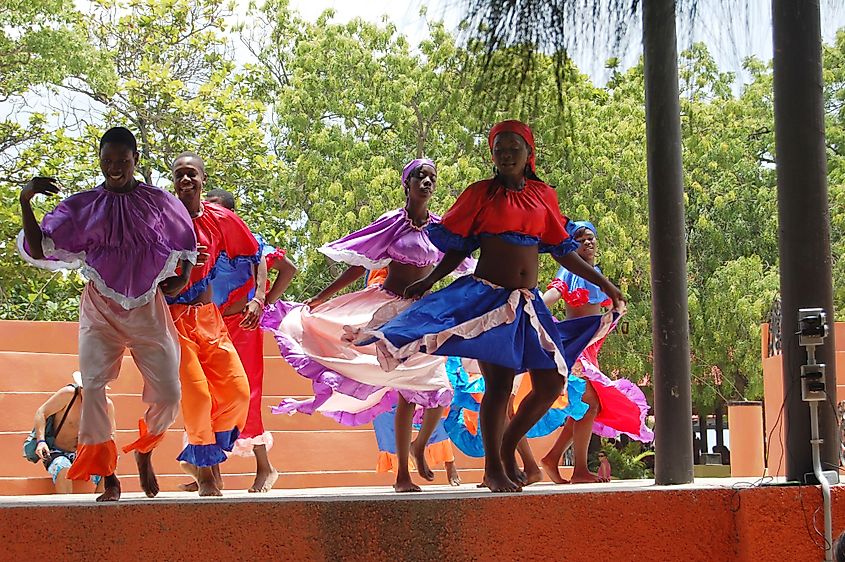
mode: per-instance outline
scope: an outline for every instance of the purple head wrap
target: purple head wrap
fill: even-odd
[[[402,185],[405,186],[408,178],[413,171],[424,165],[429,165],[436,169],[436,166],[433,160],[426,158],[418,158],[409,162],[403,169],[401,179],[402,177]]]

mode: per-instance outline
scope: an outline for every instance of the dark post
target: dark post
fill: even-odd
[[[774,77],[774,106],[779,219],[780,277],[782,305],[782,353],[785,399],[784,407],[786,475],[788,480],[799,481],[813,471],[811,458],[809,408],[800,398],[800,365],[806,362],[806,353],[799,345],[796,334],[799,308],[820,307],[826,309],[831,331],[824,345],[817,350],[817,360],[827,365],[826,378],[827,391],[832,401],[836,402],[836,390],[831,259],[829,236],[830,227],[826,172],[820,16],[819,2],[808,0],[773,0]],[[838,464],[838,447],[836,415],[827,403],[820,406],[820,435],[824,441],[821,454],[824,469],[836,468]]]
[[[653,333],[655,432],[655,482],[662,485],[688,483],[693,481],[692,424],[688,305],[683,188],[675,13],[675,0],[647,0],[642,2],[649,210]]]
[[[701,436],[700,440],[701,448],[701,453],[710,453],[708,433],[707,430],[708,429],[707,422],[708,417],[706,412],[699,411],[699,431]]]

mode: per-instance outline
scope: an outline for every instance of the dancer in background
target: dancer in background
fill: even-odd
[[[495,168],[495,177],[468,186],[440,223],[429,227],[430,240],[447,255],[430,274],[406,288],[405,297],[422,299],[388,322],[365,332],[355,343],[368,346],[376,343],[382,367],[390,371],[420,352],[478,359],[487,386],[480,410],[481,426],[485,452],[485,484],[495,493],[521,490],[515,454],[518,443],[563,391],[568,372],[561,335],[536,287],[540,252],[549,252],[561,264],[602,286],[618,306],[622,306],[622,292],[578,256],[568,219],[561,215],[555,191],[536,176],[534,137],[528,126],[518,121],[505,121],[494,126],[487,137]],[[508,402],[516,374],[528,370],[533,388],[505,429]],[[430,295],[422,296],[478,248],[482,250],[475,272]],[[601,317],[571,324],[573,342],[585,333],[589,339]]]
[[[198,242],[203,252],[204,261],[191,271],[189,283],[176,297],[167,299],[179,336],[181,351],[180,375],[182,386],[182,412],[189,443],[177,457],[196,480],[200,496],[221,496],[221,482],[216,465],[226,460],[226,452],[231,451],[246,421],[250,396],[248,380],[221,313],[213,301],[211,282],[215,275],[221,259],[233,260],[254,266],[260,261],[257,242],[248,228],[237,215],[225,208],[202,200],[207,176],[203,160],[196,153],[184,152],[175,159],[172,166],[172,176],[175,192],[192,219]]]
[[[311,380],[315,396],[305,401],[287,400],[273,410],[277,413],[311,413],[318,411],[347,426],[366,423],[396,405],[396,447],[398,459],[395,488],[397,492],[420,491],[411,479],[408,464],[409,453],[414,456],[418,473],[429,482],[434,477],[425,459],[425,446],[441,417],[443,407],[451,403],[452,393],[442,359],[421,354],[409,358],[399,369],[387,374],[378,365],[375,346],[356,347],[348,343],[360,329],[380,324],[412,303],[401,295],[410,284],[426,276],[443,255],[429,240],[424,228],[441,220],[427,209],[436,186],[437,172],[433,160],[415,159],[403,168],[401,179],[406,199],[404,207],[385,213],[370,225],[322,247],[318,250],[332,259],[350,265],[336,280],[302,305],[282,301],[267,309],[262,325],[274,333],[283,357],[303,376]],[[371,270],[387,267],[388,273],[383,283],[336,297],[332,297]],[[415,441],[410,440],[415,408],[425,409],[420,431]],[[468,260],[459,266],[466,272],[471,271],[472,263]]]
[[[185,286],[197,256],[196,240],[188,213],[176,198],[164,191],[134,179],[139,155],[135,136],[122,126],[109,129],[99,141],[99,164],[105,180],[99,187],[67,197],[38,224],[30,203],[35,194],[57,195],[61,185],[53,178],[36,177],[26,184],[20,195],[23,229],[17,240],[20,253],[28,263],[49,269],[80,268],[88,280],[80,300],[79,353],[83,400],[76,458],[66,476],[73,480],[87,480],[96,475],[104,476],[104,491],[96,501],[117,501],[122,493],[116,473],[117,454],[106,394],[106,385],[119,376],[122,355],[128,347],[144,380],[142,400],[150,405],[139,423],[141,438],[124,448],[125,453],[134,450],[142,489],[149,498],[160,492],[150,456],[177,416],[180,397],[179,368],[180,353],[176,330],[162,294],[176,294]]]
[[[611,380],[601,372],[598,366],[598,354],[607,336],[617,324],[615,320],[600,338],[585,349],[572,369],[572,374],[587,380],[587,388],[583,400],[590,406],[586,414],[580,412],[570,416],[553,446],[540,462],[551,479],[557,483],[566,483],[558,469],[563,452],[572,444],[575,462],[571,483],[587,483],[603,481],[602,476],[590,472],[587,465],[589,443],[592,433],[605,437],[617,437],[623,433],[643,442],[653,441],[653,434],[645,422],[649,407],[641,390],[633,383],[626,379]],[[562,298],[566,305],[566,319],[572,319],[601,314],[602,308],[612,306],[612,301],[600,287],[562,266],[542,297],[548,307]],[[574,222],[575,227],[574,238],[579,244],[577,252],[586,263],[600,271],[595,262],[598,242],[596,226],[587,221]]]
[[[395,408],[390,411],[377,415],[372,423],[379,451],[376,468],[376,472],[387,472],[396,470],[398,466],[398,458],[396,454]],[[443,463],[450,485],[457,486],[462,483],[456,467],[452,443],[444,426],[444,418],[441,417],[426,445],[424,454],[430,467]],[[370,286],[383,283],[387,276],[387,268],[367,272],[366,286]]]
[[[264,372],[263,331],[258,328],[268,294],[282,295],[296,274],[296,267],[286,256],[286,252],[267,244],[261,236],[253,233],[259,248],[256,256],[258,260],[257,265],[245,260],[223,256],[218,260],[215,275],[211,283],[214,303],[219,307],[230,336],[241,360],[249,382],[250,394],[249,408],[245,425],[235,443],[232,453],[241,456],[256,456],[256,477],[248,492],[265,492],[271,490],[278,477],[278,473],[270,461],[268,454],[273,445],[272,432],[265,431],[262,414],[262,403]],[[220,189],[211,189],[205,200],[235,212],[235,199],[231,192]],[[268,288],[268,269],[275,269],[278,273],[272,285]]]

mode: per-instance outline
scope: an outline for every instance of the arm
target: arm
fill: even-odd
[[[180,260],[180,266],[181,270],[179,274],[168,278],[162,281],[159,285],[165,295],[172,297],[177,296],[185,287],[188,283],[193,265],[189,260]]]
[[[286,256],[281,259],[273,261],[272,269],[277,270],[278,274],[269,291],[266,296],[267,302],[272,303],[278,300],[288,288],[297,271],[296,266]]]
[[[59,185],[56,179],[44,177],[35,177],[24,186],[19,197],[24,234],[29,248],[30,255],[35,259],[44,259],[42,246],[43,232],[34,214],[31,204],[31,199],[37,194],[53,195],[59,193]]]
[[[266,260],[261,258],[255,268],[254,274],[255,278],[255,291],[254,295],[246,305],[244,309],[244,316],[239,325],[245,329],[250,330],[258,327],[264,307],[266,299],[266,286],[268,274]]]
[[[49,454],[49,448],[45,441],[46,421],[48,417],[62,411],[69,403],[74,393],[74,389],[70,387],[63,387],[54,394],[36,410],[34,421],[34,425],[38,442],[36,449],[36,454],[45,460]]]
[[[620,290],[609,280],[581,258],[577,253],[573,251],[561,256],[552,256],[560,264],[576,275],[593,283],[601,288],[611,299],[614,305],[614,309],[622,311],[625,307],[624,302],[624,298]]]
[[[551,307],[556,303],[562,298],[562,293],[556,288],[552,287],[542,294],[542,299],[544,303],[547,307]]]
[[[349,266],[342,274],[335,279],[331,284],[316,295],[305,301],[305,304],[311,308],[315,308],[330,298],[336,293],[347,287],[366,273],[366,269],[361,266]]]
[[[432,288],[434,284],[455,270],[468,255],[458,250],[450,250],[445,253],[443,258],[437,266],[424,278],[408,286],[405,291],[404,298],[416,298],[420,297]]]

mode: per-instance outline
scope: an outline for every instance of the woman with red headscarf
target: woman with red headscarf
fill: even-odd
[[[379,328],[368,330],[355,343],[361,346],[376,342],[382,367],[390,371],[416,352],[478,359],[486,384],[486,392],[480,408],[480,420],[485,452],[485,484],[494,492],[519,491],[521,478],[514,456],[519,439],[539,420],[564,389],[569,367],[608,317],[596,316],[581,318],[556,326],[537,289],[539,253],[548,253],[563,266],[602,288],[619,308],[624,306],[620,290],[578,256],[570,222],[561,214],[555,191],[536,176],[534,137],[528,125],[511,119],[495,125],[487,136],[496,173],[493,178],[474,183],[464,191],[440,223],[428,226],[429,239],[446,254],[432,272],[406,289],[405,297],[421,297],[476,249],[481,250],[475,274],[461,278],[444,289],[428,295]],[[505,429],[507,407],[515,374],[528,370],[533,388]]]

